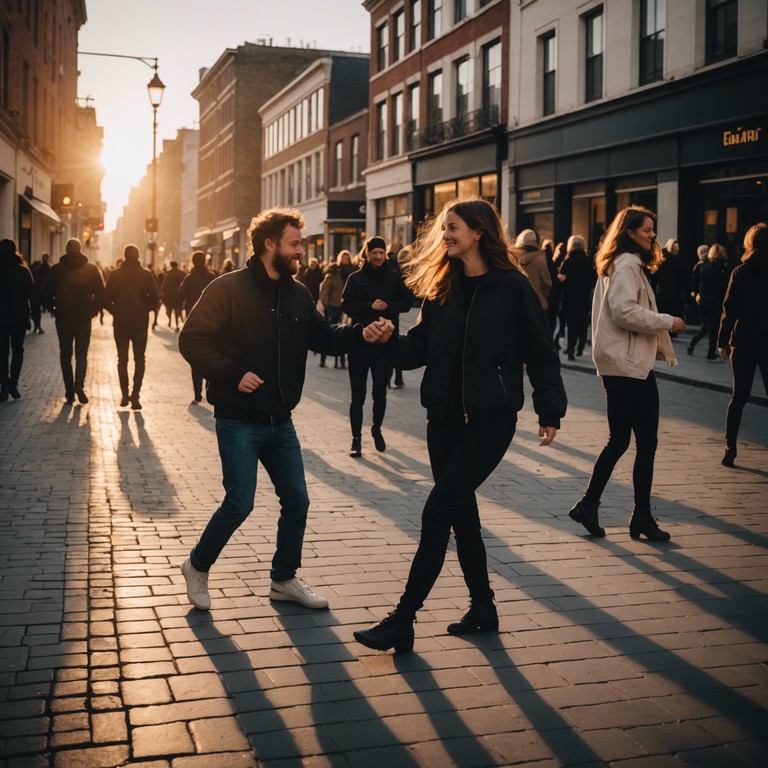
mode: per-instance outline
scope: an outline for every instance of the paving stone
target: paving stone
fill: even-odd
[[[217,718],[190,721],[189,727],[198,753],[213,753],[225,751],[239,751],[249,749],[249,742],[235,717]]]
[[[145,726],[134,728],[132,732],[132,739],[133,753],[135,757],[148,757],[162,755],[181,755],[187,753],[193,753],[195,749],[185,723],[175,722],[159,725]]]

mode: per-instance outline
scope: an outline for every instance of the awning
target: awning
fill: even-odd
[[[53,209],[47,203],[35,198],[28,198],[24,196],[23,198],[34,210],[58,224],[61,224],[61,219]]]

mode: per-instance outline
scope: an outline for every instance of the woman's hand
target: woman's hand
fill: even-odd
[[[672,317],[673,322],[671,332],[681,332],[685,331],[686,325],[682,318],[676,317]]]
[[[555,439],[557,433],[557,429],[553,427],[549,426],[540,426],[539,431],[539,437],[544,438],[540,445],[541,446],[546,446],[552,443]]]

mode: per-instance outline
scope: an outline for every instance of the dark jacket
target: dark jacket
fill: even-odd
[[[150,312],[154,310],[159,298],[156,282],[151,271],[145,268],[136,260],[127,260],[119,267],[111,272],[107,280],[105,291],[104,307],[113,315],[115,325],[141,325],[146,326]]]
[[[181,298],[179,294],[179,289],[185,277],[185,273],[177,267],[170,269],[164,273],[161,290],[162,299],[165,304],[170,307],[181,307]]]
[[[35,289],[31,272],[20,256],[15,253],[0,257],[0,325],[5,331],[12,330],[30,329],[30,309],[35,301]]]
[[[653,278],[657,302],[664,304],[682,303],[687,299],[689,279],[686,269],[679,255],[675,256],[664,249],[664,257]]]
[[[367,260],[360,269],[350,274],[346,282],[342,296],[342,310],[356,322],[365,326],[382,317],[389,318],[398,330],[399,326],[399,315],[410,310],[413,303],[413,295],[406,287],[401,276],[385,261],[379,269],[374,269]],[[389,306],[384,310],[374,310],[371,305],[377,298],[386,302]]]
[[[566,279],[561,283],[561,306],[562,314],[567,323],[581,324],[588,324],[592,303],[591,296],[592,290],[596,282],[596,272],[590,259],[584,250],[575,249],[567,254],[560,267],[560,274],[564,275]]]
[[[304,284],[314,301],[317,302],[319,298],[319,288],[324,276],[323,270],[319,265],[313,269],[306,267],[298,276],[299,281]]]
[[[270,280],[260,259],[251,256],[245,269],[222,275],[208,286],[188,316],[179,336],[180,351],[191,367],[207,381],[207,398],[215,407],[216,417],[239,412],[254,420],[275,421],[287,417],[299,402],[304,383],[308,349],[331,355],[343,354],[357,344],[364,345],[360,326],[332,326],[320,315],[305,287],[288,276],[279,280],[277,323],[271,310]],[[252,393],[239,392],[238,386],[243,376],[250,371],[255,372],[265,383]]]
[[[88,263],[86,256],[76,252],[65,253],[58,263],[52,266],[44,286],[44,305],[51,310],[59,322],[67,324],[76,324],[88,321],[103,309],[104,295],[104,282],[100,271],[95,265]]]
[[[182,282],[179,288],[179,293],[183,303],[182,305],[188,313],[197,302],[206,286],[216,278],[216,275],[204,265],[196,265],[191,269]]]
[[[699,281],[699,290],[697,298],[700,307],[705,310],[720,310],[727,289],[729,277],[729,269],[726,260],[706,261],[698,271]]]
[[[758,354],[768,349],[768,308],[766,308],[766,296],[768,296],[768,253],[754,253],[750,258],[732,272],[724,301],[717,346],[724,348],[732,347]]]
[[[427,365],[421,385],[421,402],[431,418],[444,415],[449,399],[452,378],[457,355],[464,355],[463,408],[466,421],[484,413],[521,410],[524,401],[523,372],[525,366],[533,388],[533,404],[541,425],[559,428],[561,419],[566,413],[567,399],[560,373],[560,361],[552,340],[548,323],[538,297],[525,275],[519,271],[490,269],[485,280],[477,289],[467,314],[460,280],[454,279],[451,297],[443,305],[427,300],[423,304],[419,320],[406,336],[397,339],[390,355],[394,364],[405,369],[412,369]],[[464,345],[460,348],[464,326],[467,330]]]

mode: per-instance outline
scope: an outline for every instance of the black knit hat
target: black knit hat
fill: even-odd
[[[386,242],[382,237],[378,236],[373,236],[366,241],[366,251],[369,252],[374,249],[380,248],[386,250]]]

